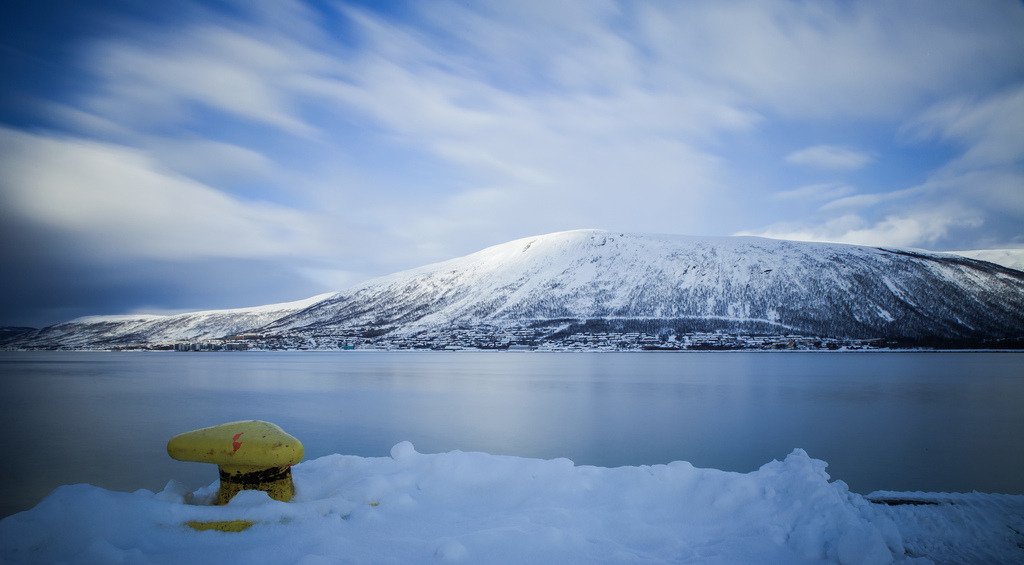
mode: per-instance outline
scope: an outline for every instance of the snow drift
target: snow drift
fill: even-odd
[[[893,520],[875,514],[866,500],[848,491],[842,482],[829,482],[822,463],[797,450],[782,462],[772,462],[747,475],[697,468],[682,462],[650,467],[601,468],[577,466],[565,459],[547,461],[457,452],[424,456],[406,442],[392,448],[392,458],[368,459],[335,455],[295,466],[296,498],[290,503],[275,502],[261,492],[246,491],[222,507],[186,504],[186,493],[173,483],[162,492],[116,493],[85,485],[63,486],[32,510],[5,519],[0,525],[4,558],[19,561],[117,562],[136,561],[159,563],[205,562],[316,563],[340,560],[360,562],[422,562],[437,559],[475,562],[560,563],[719,561],[883,563],[903,554],[902,542]],[[258,523],[244,533],[194,532],[182,524],[188,520],[220,520],[247,519]]]
[[[942,562],[1018,562],[1024,555],[1019,524],[1024,497],[1005,495],[917,495],[915,505],[883,506],[849,491],[843,481],[830,481],[824,464],[799,449],[748,474],[697,468],[684,461],[652,466],[608,468],[577,466],[567,459],[542,460],[474,453],[420,454],[407,441],[392,447],[390,459],[332,455],[295,465],[296,496],[290,503],[276,502],[260,491],[243,491],[226,506],[207,506],[217,484],[192,492],[172,481],[162,492],[113,492],[87,485],[62,486],[32,509],[0,520],[0,559],[15,562],[116,563],[418,563],[440,561],[479,563],[883,563],[923,556]],[[191,530],[184,521],[252,520],[256,524],[242,533]],[[880,493],[889,500],[900,493]]]

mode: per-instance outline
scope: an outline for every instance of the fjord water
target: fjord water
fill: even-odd
[[[697,466],[748,472],[799,447],[828,462],[830,474],[863,494],[877,489],[1024,493],[1024,352],[733,352],[635,353],[449,352],[354,352],[196,353],[0,352],[0,456],[2,516],[26,509],[58,485],[85,482],[117,490],[159,489],[171,478],[195,488],[217,480],[213,466],[172,461],[164,451],[167,438],[184,431],[233,420],[260,419],[276,422],[305,443],[307,460],[332,453],[385,457],[394,443],[410,439],[420,452],[474,451],[542,458],[566,457],[581,465],[619,466],[688,461]]]

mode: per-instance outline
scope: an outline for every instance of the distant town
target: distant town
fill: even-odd
[[[444,331],[426,331],[413,335],[392,336],[388,335],[370,337],[361,332],[354,331],[347,334],[307,335],[242,334],[226,338],[145,346],[144,349],[171,349],[178,351],[308,350],[451,350],[638,351],[725,350],[851,350],[879,348],[886,345],[879,340],[840,339],[799,335],[749,335],[720,332],[697,332],[680,335],[637,332],[582,332],[565,335],[536,328],[495,328],[478,326]]]

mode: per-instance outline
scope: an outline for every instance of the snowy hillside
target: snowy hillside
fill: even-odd
[[[370,281],[273,323],[264,330],[323,335],[356,328],[407,335],[444,328],[575,321],[577,329],[594,320],[614,321],[655,331],[670,329],[678,332],[722,330],[780,334],[797,333],[834,337],[918,339],[998,338],[1024,335],[1024,273],[996,265],[950,255],[834,244],[793,242],[750,237],[692,237],[628,234],[581,230],[522,239],[486,249],[471,255]]]
[[[553,348],[686,348],[694,335],[778,336],[793,345],[792,336],[859,340],[884,339],[905,345],[1019,340],[1024,334],[1024,272],[950,254],[745,237],[692,237],[577,230],[515,240],[455,259],[371,280],[345,291],[281,305],[165,316],[91,317],[56,325],[32,334],[15,334],[8,346],[98,348],[121,346],[155,346],[184,341],[195,342],[244,334],[241,347],[334,348],[348,344],[382,347],[473,347],[506,348],[520,343],[555,344]],[[629,336],[630,343],[607,336]],[[784,345],[778,340],[757,347]]]
[[[100,348],[128,344],[147,343],[152,344],[171,343],[179,341],[217,338],[251,330],[313,305],[334,295],[325,294],[298,301],[255,307],[164,315],[89,316],[45,328],[37,333],[22,338],[26,343],[75,348]]]

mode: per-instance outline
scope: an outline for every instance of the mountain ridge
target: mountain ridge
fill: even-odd
[[[91,343],[156,343],[156,339],[203,340],[248,334],[251,346],[334,348],[349,344],[389,347],[483,346],[501,348],[524,342],[535,345],[554,335],[563,340],[599,327],[621,333],[644,333],[678,345],[680,336],[706,332],[812,336],[821,338],[929,343],[1019,339],[1024,333],[1024,272],[965,257],[917,250],[778,240],[749,236],[715,237],[640,234],[594,230],[576,230],[517,239],[463,256],[369,280],[340,292],[321,295],[303,307],[263,312],[258,318],[212,321],[210,312],[179,316],[176,332],[141,329],[134,333],[111,327],[77,328],[78,338],[56,339],[59,326],[76,334],[73,322],[40,330],[37,343],[81,348]],[[464,344],[445,337],[460,332],[476,337]]]
[[[871,248],[841,244],[803,243],[752,237],[657,236],[583,230],[515,240],[462,257],[369,281],[299,313],[269,326],[292,329],[303,326],[302,319],[311,317],[316,324],[351,322],[442,324],[469,322],[481,317],[492,320],[519,318],[682,318],[756,320],[786,327],[812,329],[781,314],[783,309],[807,309],[810,297],[787,291],[789,286],[815,287],[820,277],[831,278],[841,287],[854,290],[851,280],[837,277],[835,265],[882,259],[894,271],[916,260],[944,270],[982,271],[1015,280],[1019,300],[1020,276],[1004,268],[967,259],[911,250]],[[875,264],[875,272],[895,297],[907,304],[913,293]],[[383,287],[391,290],[376,300],[372,320],[365,319],[367,301]],[[401,314],[396,312],[394,296],[401,295],[406,306]],[[876,316],[885,321],[893,315],[881,307]],[[863,270],[847,269],[854,279],[864,276]],[[428,309],[422,303],[428,301],[445,307]],[[872,337],[855,331],[852,337]],[[840,335],[819,329],[821,335]],[[354,302],[354,308],[343,307]]]

